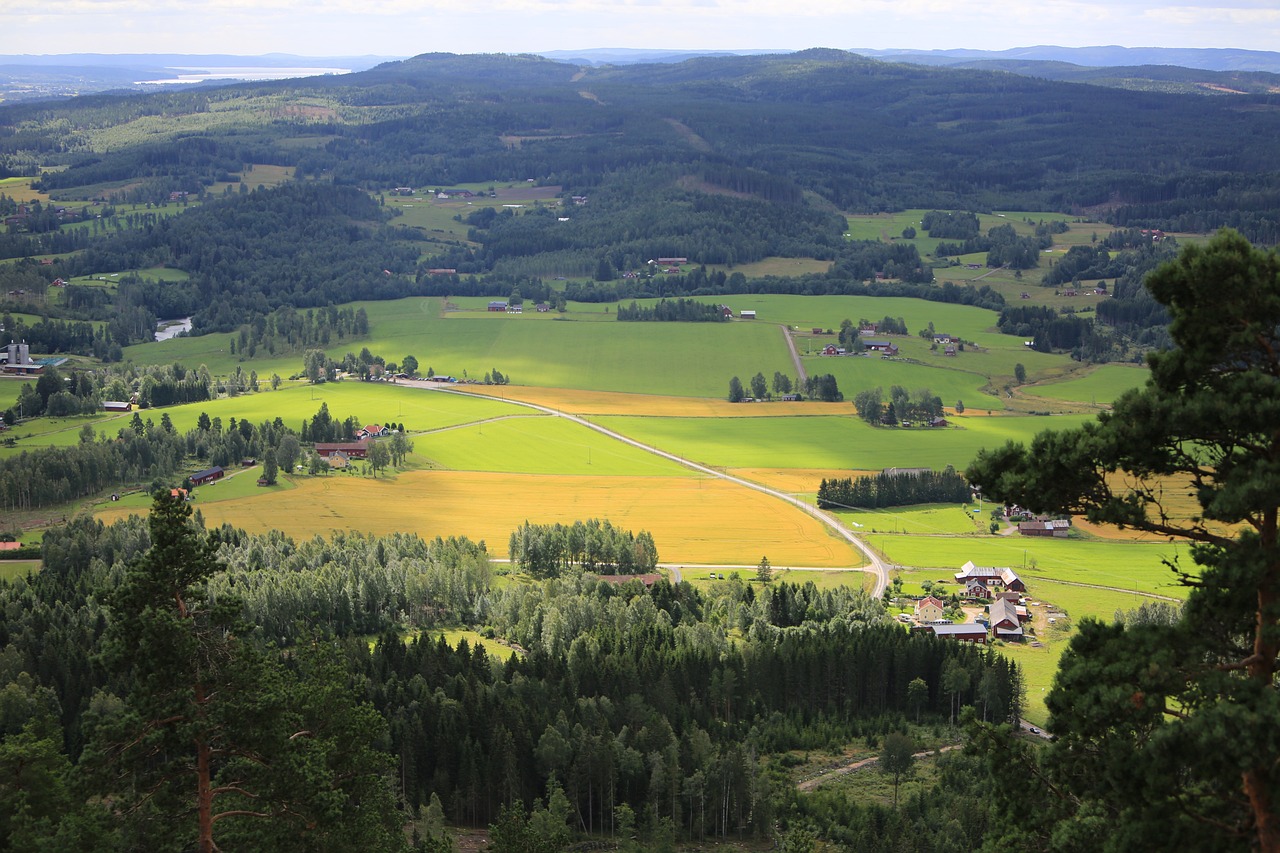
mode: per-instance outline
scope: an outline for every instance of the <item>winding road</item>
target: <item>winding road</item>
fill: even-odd
[[[872,548],[855,535],[830,514],[785,492],[729,474],[719,470],[687,459],[628,437],[581,417],[534,403],[508,399],[504,401],[568,420],[641,450],[677,463],[683,467],[746,487],[788,503],[812,516],[858,549],[868,560],[868,567],[849,567],[853,570],[868,571],[874,575],[875,583],[870,595],[879,598],[889,583],[888,566]],[[422,380],[401,380],[400,385],[465,395],[467,392]]]

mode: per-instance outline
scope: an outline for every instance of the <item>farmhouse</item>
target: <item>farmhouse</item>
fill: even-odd
[[[921,624],[927,624],[943,620],[944,602],[930,595],[915,602],[915,618]]]
[[[360,430],[356,432],[356,438],[361,439],[373,437],[384,437],[390,435],[391,431],[387,426],[372,424],[364,427]]]
[[[1064,538],[1068,536],[1071,522],[1067,519],[1055,519],[1053,520],[1041,520],[1021,521],[1018,525],[1019,535],[1030,536]]]
[[[350,458],[347,453],[340,451],[334,451],[327,458],[327,463],[331,469],[344,469],[350,466]]]
[[[366,458],[368,445],[363,442],[335,442],[331,443],[317,442],[314,447],[316,454],[324,459],[336,452],[343,453],[352,459],[361,459]]]
[[[880,340],[867,340],[863,342],[865,351],[870,352],[879,352],[891,355],[897,354],[898,348],[896,344],[890,341]]]
[[[550,311],[551,307],[548,303],[544,302],[540,302],[535,305],[537,313],[546,313]]]
[[[830,344],[823,348],[822,355],[827,356],[835,356],[844,354],[844,349]]]
[[[522,305],[507,305],[505,311],[509,314],[522,314]]]
[[[191,474],[190,479],[193,486],[205,485],[221,479],[225,476],[225,471],[220,465]]]
[[[1020,641],[1023,637],[1022,620],[1019,616],[1016,605],[1008,599],[998,598],[993,601],[988,610],[989,614],[989,626],[993,636],[999,639]]]
[[[1025,585],[1011,568],[1003,567],[979,567],[969,560],[955,576],[956,582],[965,585],[965,597],[984,598],[990,597],[992,591],[1007,590],[1025,593]]]

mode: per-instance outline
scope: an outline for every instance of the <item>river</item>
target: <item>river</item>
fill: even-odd
[[[192,327],[191,316],[177,320],[169,320],[158,322],[155,337],[155,341],[163,341],[175,337],[180,333],[190,331]]]

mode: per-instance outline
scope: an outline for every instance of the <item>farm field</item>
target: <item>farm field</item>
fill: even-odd
[[[970,507],[950,504],[929,505],[876,509],[841,510],[833,511],[834,515],[852,529],[865,534],[889,532],[926,535],[987,536],[986,517],[972,514]]]
[[[1057,382],[1048,382],[1024,388],[1024,393],[1051,399],[1102,405],[1110,404],[1121,394],[1128,390],[1139,387],[1147,380],[1148,372],[1145,367],[1109,364],[1096,367],[1084,375]]]
[[[623,443],[569,420],[549,415],[529,413],[520,414],[415,438],[415,452],[429,459],[433,465],[454,470],[505,472],[521,474],[567,474],[604,477],[622,476],[697,477],[696,473],[674,462]]]
[[[369,313],[370,337],[333,344],[325,352],[337,359],[362,347],[397,363],[410,353],[418,359],[422,374],[430,367],[437,373],[477,379],[495,368],[521,385],[702,397],[724,397],[731,376],[794,371],[781,330],[771,324],[736,324],[620,323],[612,319],[604,320],[603,306],[596,306],[590,322],[576,322],[574,315],[496,314],[479,311],[441,316],[439,299],[413,298],[383,302],[351,303]],[[205,364],[214,375],[226,375],[239,367],[256,370],[262,380],[274,372],[285,377],[302,370],[302,353],[266,359],[243,359],[229,353],[229,336],[211,335],[126,347],[125,356],[143,364],[179,362],[194,366]]]
[[[611,415],[627,415],[659,417],[716,418],[739,417],[795,417],[829,415],[847,415],[850,410],[849,402],[831,403],[817,401],[783,402],[779,401],[748,405],[730,403],[725,399],[680,397],[600,391],[590,391],[517,385],[501,386],[468,385],[456,387],[458,392],[527,402],[582,416]]]
[[[954,421],[960,426],[935,429],[876,429],[857,419],[851,412],[847,417],[779,418],[735,418],[719,420],[714,430],[708,431],[700,419],[682,418],[600,417],[601,425],[651,445],[712,466],[739,468],[778,466],[781,461],[798,468],[877,470],[887,467],[966,467],[980,448],[1000,445],[1009,440],[1026,440],[1043,429],[1078,427],[1085,416],[1030,417],[967,415]]]
[[[1041,594],[1037,586],[1038,579],[1090,584],[1149,593],[1164,597],[1184,598],[1186,593],[1162,561],[1180,555],[1186,569],[1194,569],[1187,546],[1168,543],[1146,543],[1008,536],[967,537],[869,534],[864,539],[894,563],[907,567],[948,568],[953,573],[970,559],[977,565],[1013,567],[1024,580],[1033,596]]]
[[[225,427],[233,417],[259,423],[280,417],[294,430],[300,429],[303,420],[314,417],[324,403],[337,421],[353,415],[363,424],[373,422],[403,423],[410,434],[514,414],[525,414],[529,410],[486,397],[444,393],[428,389],[400,387],[390,383],[365,383],[351,381],[302,386],[155,409],[137,410],[144,423],[149,420],[158,423],[166,413],[178,432],[195,429],[201,412],[222,420]],[[24,422],[9,434],[20,439],[15,448],[0,448],[0,456],[39,446],[69,446],[79,442],[79,432],[87,422],[101,435],[113,436],[132,420],[133,414],[98,414],[57,419],[39,418]]]
[[[539,475],[448,471],[407,471],[393,478],[371,478],[337,474],[297,478],[295,489],[231,500],[209,500],[206,495],[219,489],[200,489],[195,504],[211,527],[225,522],[257,534],[276,528],[296,538],[327,536],[338,529],[377,533],[414,532],[426,537],[460,535],[487,542],[493,556],[504,558],[510,533],[526,521],[545,524],[607,517],[615,526],[652,532],[663,562],[755,566],[764,555],[776,566],[839,568],[863,565],[860,553],[804,512],[753,490],[725,481],[696,477]],[[107,523],[136,512],[105,501],[96,508],[95,515]]]

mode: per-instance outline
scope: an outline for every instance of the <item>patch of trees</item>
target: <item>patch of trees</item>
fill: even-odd
[[[1020,236],[1011,224],[1006,223],[990,228],[987,235],[972,237],[961,243],[940,243],[935,250],[935,255],[942,257],[983,252],[987,253],[986,263],[988,267],[1008,267],[1016,270],[1031,269],[1038,266],[1040,252],[1052,245],[1052,232],[1048,229],[1038,229],[1036,236]]]
[[[855,394],[854,405],[859,417],[871,425],[895,425],[907,421],[918,421],[926,423],[943,415],[943,405],[941,399],[925,387],[911,392],[903,386],[895,385],[890,387],[889,400],[885,400],[883,389],[879,386]]]
[[[804,385],[804,395],[809,398],[825,402],[839,402],[844,400],[844,394],[839,390],[836,378],[831,374],[805,376]]]
[[[980,232],[980,220],[976,213],[969,211],[952,211],[946,212],[934,210],[924,214],[921,223],[923,228],[931,237],[940,239],[966,241],[976,238]]]
[[[628,305],[619,305],[614,315],[618,321],[696,322],[723,322],[729,320],[719,305],[691,299],[678,298],[673,300],[663,299],[650,306],[642,306],[633,301]]]
[[[641,574],[651,572],[657,567],[658,553],[651,534],[642,530],[638,534],[615,527],[607,520],[590,519],[569,525],[535,525],[527,522],[511,534],[508,545],[509,558],[516,566],[537,578],[555,577],[575,569],[603,574]]]
[[[933,503],[967,503],[971,496],[969,485],[963,476],[949,466],[943,471],[914,471],[902,473],[882,472],[876,475],[853,478],[822,479],[817,494],[818,507],[823,508],[878,508]]]
[[[1087,319],[1067,314],[1060,314],[1056,309],[1046,306],[1011,306],[1001,311],[997,324],[1003,333],[1031,339],[1033,348],[1041,353],[1056,350],[1071,350],[1084,346],[1094,334],[1093,326]]]

